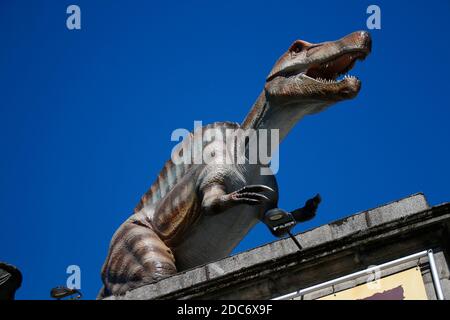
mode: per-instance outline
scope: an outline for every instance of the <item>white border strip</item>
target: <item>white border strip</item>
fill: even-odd
[[[444,300],[444,298],[440,284],[439,277],[437,273],[436,267],[434,259],[433,251],[431,249],[423,251],[382,264],[377,266],[373,266],[369,268],[344,276],[303,289],[272,299],[273,300],[283,300],[292,299],[333,285],[357,278],[361,276],[366,275],[377,270],[383,269],[395,266],[413,260],[428,256],[434,286],[436,290],[438,300]]]

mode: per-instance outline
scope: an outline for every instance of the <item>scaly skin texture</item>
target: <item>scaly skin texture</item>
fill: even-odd
[[[154,183],[138,204],[133,215],[122,224],[112,238],[108,255],[102,269],[103,287],[99,294],[99,298],[111,295],[121,295],[136,287],[153,282],[187,269],[227,256],[255,224],[263,218],[265,212],[278,206],[278,188],[274,175],[261,175],[262,164],[224,164],[218,161],[213,161],[206,164],[180,163],[168,160]],[[263,90],[242,124],[226,122],[218,122],[204,127],[199,136],[204,137],[210,128],[217,130],[225,136],[228,130],[246,129],[279,129],[281,142],[298,121],[305,116],[320,112],[337,102],[355,97],[359,93],[361,82],[353,77],[346,77],[342,80],[334,80],[340,75],[350,70],[357,59],[364,59],[371,51],[371,40],[368,32],[355,32],[337,41],[314,44],[298,39],[278,60],[268,76]],[[317,196],[306,202],[305,207],[292,211],[294,218],[300,222],[313,218],[321,198]],[[223,148],[206,139],[202,139],[203,149],[214,155],[223,154]],[[181,150],[192,145],[195,133],[184,140]],[[246,147],[245,141],[237,139],[233,141],[235,148]],[[185,158],[193,160],[197,156],[194,152]]]

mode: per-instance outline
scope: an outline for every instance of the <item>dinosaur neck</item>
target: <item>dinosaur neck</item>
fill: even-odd
[[[242,129],[256,129],[254,130],[263,129],[279,129],[279,134],[280,142],[285,138],[298,121],[308,114],[310,110],[309,106],[287,105],[278,105],[270,104],[266,99],[264,90],[259,96],[241,125]]]
[[[258,97],[244,120],[240,126],[244,129],[255,129],[259,127],[261,119],[262,119],[265,111],[267,107],[267,103],[264,91],[258,96]]]

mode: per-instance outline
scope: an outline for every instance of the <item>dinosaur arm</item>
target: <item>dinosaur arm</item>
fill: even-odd
[[[211,215],[217,214],[221,212],[226,209],[226,193],[225,186],[219,183],[215,183],[206,187],[202,192],[203,194],[201,206],[204,214]]]

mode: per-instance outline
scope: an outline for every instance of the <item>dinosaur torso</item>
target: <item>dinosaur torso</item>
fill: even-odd
[[[130,219],[138,219],[146,221],[154,226],[169,224],[175,228],[162,236],[175,255],[177,270],[180,271],[227,256],[255,224],[260,220],[263,213],[276,205],[278,196],[276,181],[274,175],[260,175],[261,164],[230,164],[214,162],[210,164],[194,164],[194,154],[191,154],[191,164],[174,164],[173,160],[168,160],[154,183],[146,194],[142,198],[135,210],[135,215]],[[271,201],[265,202],[258,206],[239,205],[228,209],[218,215],[202,215],[199,191],[202,185],[219,178],[228,192],[240,189],[246,185],[261,184],[271,187],[275,192],[270,194]],[[227,122],[217,122],[202,128],[203,134],[209,129],[217,129],[225,136],[227,130],[241,129],[240,124]],[[224,151],[222,145],[209,142],[203,138],[202,149],[218,154]],[[186,138],[184,143],[189,143],[191,136]],[[159,210],[161,206],[166,206],[166,210]]]

